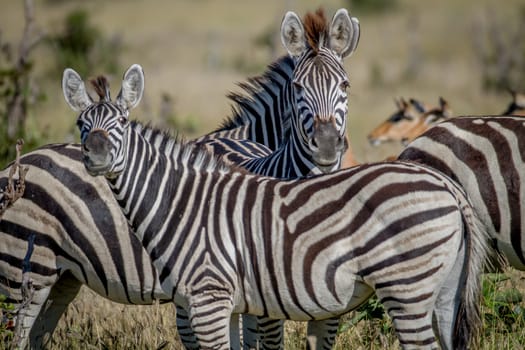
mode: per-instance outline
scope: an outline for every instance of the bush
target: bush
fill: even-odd
[[[90,22],[88,13],[83,10],[75,10],[68,14],[65,19],[62,32],[48,38],[48,41],[52,48],[56,56],[56,70],[61,74],[66,67],[70,67],[74,69],[82,76],[88,76],[96,70],[112,73],[117,72],[119,52],[122,48],[121,42],[118,37],[110,38],[105,37],[102,32],[93,26]]]

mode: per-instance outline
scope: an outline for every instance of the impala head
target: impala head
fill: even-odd
[[[399,141],[400,142],[407,142],[405,141],[412,136],[410,134],[413,129],[418,127],[422,122],[421,118],[423,114],[427,109],[422,103],[414,99],[407,101],[403,98],[394,101],[397,107],[397,111],[395,112],[385,121],[372,130],[368,136],[368,140],[372,145],[376,146],[382,143]]]
[[[441,97],[439,97],[439,107],[429,108],[417,100],[411,98],[408,102],[404,99],[396,100],[397,111],[384,122],[374,129],[367,137],[372,145],[378,145],[385,142],[400,142],[405,145],[407,144],[427,130],[438,123],[452,116],[452,111],[447,101]]]
[[[331,23],[327,23],[323,10],[318,10],[315,14],[309,13],[304,17],[304,22],[293,12],[286,13],[281,26],[281,39],[290,56],[296,61],[292,87],[293,95],[298,113],[298,125],[293,126],[300,129],[302,140],[317,166],[324,171],[329,171],[340,159],[346,148],[345,135],[348,101],[347,90],[349,86],[348,76],[343,66],[343,58],[347,57],[355,51],[359,40],[360,29],[358,19],[351,17],[345,9],[339,9],[333,17]]]
[[[80,113],[77,120],[77,126],[79,126],[84,165],[92,176],[101,175],[112,177],[124,170],[126,159],[126,149],[127,141],[126,132],[129,126],[129,111],[138,104],[142,96],[144,88],[144,74],[140,65],[135,64],[130,67],[124,75],[121,89],[115,101],[111,101],[108,81],[103,76],[91,81],[95,90],[99,97],[99,102],[94,102],[87,92],[86,87],[80,76],[72,69],[68,68],[63,72],[62,86],[65,99],[71,108]]]
[[[512,101],[507,108],[502,114],[503,115],[508,115],[525,116],[525,94],[509,89],[509,91],[512,96]]]

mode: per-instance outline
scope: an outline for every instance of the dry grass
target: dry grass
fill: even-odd
[[[92,14],[93,23],[109,35],[119,34],[126,45],[121,58],[122,72],[133,63],[141,63],[146,73],[146,98],[134,117],[155,122],[161,93],[167,92],[174,97],[176,111],[179,116],[196,119],[199,134],[209,131],[231,110],[224,96],[228,91],[237,90],[235,83],[244,80],[247,74],[235,68],[239,58],[258,68],[254,73],[262,72],[263,67],[272,60],[270,53],[254,45],[253,39],[270,28],[277,28],[285,11],[291,9],[302,14],[323,4],[330,14],[348,3],[341,1],[291,0],[245,1],[241,0],[185,1],[158,0],[112,1],[36,1],[37,22],[44,31],[55,32],[68,11],[81,6]],[[415,97],[434,104],[440,95],[448,99],[456,115],[500,113],[509,100],[509,96],[489,94],[481,90],[479,68],[471,46],[474,21],[487,18],[512,19],[520,0],[510,0],[503,3],[498,0],[433,1],[399,0],[400,6],[392,12],[379,16],[365,16],[348,9],[360,18],[362,34],[357,52],[345,62],[351,81],[350,112],[348,131],[358,161],[376,161],[401,149],[396,144],[373,149],[366,141],[366,133],[394,110],[393,97]],[[134,307],[114,304],[84,289],[81,295],[70,307],[53,338],[53,349],[154,349],[164,346],[168,349],[179,349],[175,328],[174,311],[171,305],[140,306]],[[59,76],[45,80],[50,63],[49,52],[40,50],[35,53],[35,68],[42,87],[46,90],[47,100],[29,120],[28,128],[37,130],[48,129],[49,142],[78,141],[73,134],[75,114],[69,110],[63,100]],[[389,326],[379,322],[362,322],[339,336],[337,349],[371,349],[398,348],[392,333],[382,332]],[[10,42],[21,36],[22,4],[11,0],[0,0],[0,26],[2,37]],[[511,334],[489,329],[482,342],[484,349],[519,349],[525,338],[524,331]],[[304,348],[304,324],[289,322],[287,327],[286,349]],[[421,53],[420,71],[416,76],[406,77],[407,60],[413,43],[417,43]],[[111,77],[113,89],[118,89],[120,77]],[[512,271],[513,281],[522,281],[523,275]],[[218,64],[209,65],[210,54],[216,57]],[[525,329],[520,322],[514,327]]]

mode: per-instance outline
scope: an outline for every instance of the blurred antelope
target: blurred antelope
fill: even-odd
[[[408,101],[403,98],[395,100],[398,110],[385,121],[378,126],[368,135],[368,139],[371,144],[376,146],[382,143],[400,141],[404,146],[434,125],[452,116],[452,111],[447,101],[440,96],[438,107],[430,108],[416,99],[409,99]]]
[[[525,116],[525,93],[519,92],[512,90],[508,90],[511,94],[513,99],[512,101],[508,106],[506,110],[501,114],[503,115],[508,115]]]

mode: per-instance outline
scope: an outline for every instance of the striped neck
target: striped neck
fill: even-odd
[[[235,131],[242,129],[241,133],[236,133],[236,139],[247,139],[264,145],[275,151],[281,143],[285,134],[290,128],[292,110],[295,108],[291,86],[296,62],[287,54],[271,64],[263,74],[249,79],[245,82],[239,84],[244,91],[240,93],[232,93],[227,97],[234,103],[232,107],[233,115],[225,120],[219,128],[203,138],[220,136],[227,137]]]
[[[127,146],[127,162],[123,171],[113,178],[108,178],[110,186],[130,225],[149,253],[155,255],[154,248],[157,237],[162,237],[166,231],[173,228],[175,223],[169,225],[163,218],[169,217],[176,218],[184,217],[186,212],[192,209],[188,204],[189,197],[193,196],[191,186],[185,186],[179,189],[181,183],[193,178],[199,178],[205,176],[213,176],[217,177],[230,172],[229,168],[206,152],[196,149],[193,144],[187,144],[163,132],[132,122],[125,134]]]

